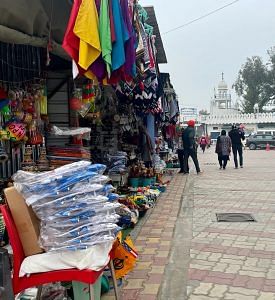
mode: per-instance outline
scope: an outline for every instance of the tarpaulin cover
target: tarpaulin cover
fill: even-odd
[[[48,43],[49,35],[51,31],[51,36],[53,48],[53,53],[63,57],[67,57],[61,46],[69,18],[71,9],[71,1],[67,0],[0,0],[0,41],[8,43],[25,44],[41,47],[46,47]]]

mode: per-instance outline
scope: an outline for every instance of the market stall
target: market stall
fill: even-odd
[[[89,250],[95,244],[105,243],[106,256],[99,268],[106,266],[110,250],[114,244],[114,262],[125,262],[122,268],[115,266],[116,278],[120,279],[133,269],[138,255],[128,234],[149,209],[154,207],[160,194],[165,191],[168,182],[163,175],[172,156],[170,151],[165,158],[160,152],[166,150],[161,140],[174,145],[177,119],[177,102],[174,90],[167,91],[167,83],[160,74],[158,64],[167,62],[153,8],[142,8],[137,1],[96,1],[76,0],[63,11],[67,23],[57,18],[55,7],[63,3],[56,4],[53,0],[51,7],[44,1],[38,1],[40,9],[32,10],[32,16],[41,14],[46,18],[39,25],[40,31],[31,33],[29,26],[23,26],[26,35],[37,34],[34,39],[19,39],[17,44],[7,44],[7,36],[0,38],[1,60],[6,70],[0,74],[0,169],[3,189],[13,184],[39,220],[35,243],[39,239],[39,251],[31,254],[65,251],[73,256],[80,250]],[[22,277],[33,272],[25,264],[21,271]],[[18,28],[5,19],[7,27]],[[97,267],[101,259],[95,255],[94,260]],[[93,268],[92,262],[88,260],[85,268]],[[40,271],[39,260],[34,263],[36,270]],[[65,291],[64,287],[58,286],[59,291]],[[74,215],[76,223],[71,224]],[[24,40],[28,45],[19,44]],[[74,293],[79,289],[74,285]],[[24,236],[20,240],[24,245]],[[74,269],[80,267],[73,264]],[[5,1],[3,6],[8,9]]]

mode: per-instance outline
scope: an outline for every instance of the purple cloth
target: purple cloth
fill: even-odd
[[[133,25],[131,20],[130,19],[130,13],[128,5],[128,0],[122,0],[120,1],[122,14],[126,29],[127,29],[129,35],[129,39],[125,44],[125,60],[126,58],[125,65],[125,73],[134,77],[136,76],[136,66],[135,61],[136,63],[135,47],[136,41],[136,37]]]
[[[101,0],[95,0],[95,2],[97,9],[99,15],[100,12]]]
[[[106,65],[102,57],[102,55],[100,55],[93,64],[89,68],[92,72],[97,78],[100,82],[101,81],[107,76]]]

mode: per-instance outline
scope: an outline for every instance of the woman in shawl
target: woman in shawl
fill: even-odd
[[[216,152],[218,155],[218,159],[220,167],[220,169],[226,169],[227,163],[228,162],[231,151],[232,144],[231,141],[230,137],[226,135],[226,131],[224,130],[222,130],[220,135],[217,140],[216,148]]]
[[[139,145],[141,156],[142,159],[145,164],[146,167],[152,167],[152,155],[154,151],[151,139],[146,129],[142,124],[140,127],[139,125],[139,137],[140,135],[139,141]]]

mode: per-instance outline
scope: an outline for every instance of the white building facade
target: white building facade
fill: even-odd
[[[201,115],[201,123],[205,124],[205,132],[210,136],[212,140],[215,140],[223,129],[228,132],[231,128],[233,124],[244,124],[246,133],[250,134],[258,132],[271,134],[275,134],[275,113],[271,112],[267,113],[258,113],[256,110],[255,113],[249,114],[243,114],[239,111],[239,107],[238,102],[233,103],[230,91],[222,75],[222,80],[219,84],[217,90],[215,89],[213,98],[211,99],[210,108],[210,115],[205,117]]]
[[[190,120],[194,120],[197,121],[199,116],[198,108],[197,107],[185,106],[180,108],[180,121],[181,123],[185,123]]]

